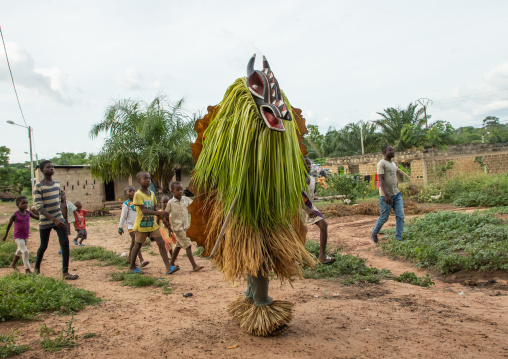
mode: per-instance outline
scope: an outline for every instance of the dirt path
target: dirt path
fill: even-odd
[[[160,358],[205,358],[214,357],[237,358],[307,358],[315,356],[329,358],[508,358],[507,292],[498,288],[467,287],[437,276],[435,287],[427,289],[392,281],[385,281],[377,285],[342,286],[338,281],[320,280],[301,280],[289,285],[272,282],[271,294],[274,298],[295,301],[295,318],[287,332],[276,338],[259,338],[246,334],[230,319],[225,310],[227,304],[238,296],[245,287],[244,283],[231,284],[223,282],[221,274],[208,260],[197,258],[198,263],[206,267],[201,273],[192,273],[188,260],[180,256],[178,263],[182,269],[171,277],[174,294],[164,295],[160,289],[123,287],[117,282],[109,281],[110,274],[119,270],[114,267],[93,266],[94,262],[72,262],[70,268],[82,277],[72,284],[92,291],[105,300],[95,307],[88,307],[75,315],[75,331],[81,336],[88,332],[97,333],[95,338],[79,340],[77,348],[55,354],[45,353],[37,343],[39,330],[43,322],[60,330],[70,317],[44,314],[39,321],[20,321],[0,323],[0,333],[4,334],[11,328],[21,331],[20,344],[33,343],[32,350],[19,356],[23,358],[120,358],[133,357]],[[343,246],[345,253],[355,254],[367,259],[369,265],[389,269],[397,275],[409,269],[423,276],[426,271],[415,271],[410,263],[392,260],[382,254],[379,248],[371,243],[367,234],[377,218],[370,216],[351,216],[329,220],[330,246]],[[88,245],[99,245],[122,254],[128,247],[128,237],[116,234],[117,218],[103,218],[90,220]],[[61,265],[56,238],[53,233],[42,269],[45,275],[58,276]],[[161,258],[148,253],[157,251],[153,244],[144,255],[151,262],[146,271],[149,275],[163,277],[164,267]],[[38,246],[37,232],[33,232],[28,248],[35,252]],[[505,273],[493,274],[502,286],[506,284]],[[316,227],[310,229],[308,238],[317,239],[318,233]],[[0,269],[0,276],[11,272],[7,269]],[[186,292],[193,292],[193,297],[183,298]],[[236,349],[225,349],[236,344]]]

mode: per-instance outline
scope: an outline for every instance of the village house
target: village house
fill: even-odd
[[[100,210],[106,208],[111,209],[121,207],[121,203],[126,200],[124,196],[124,190],[127,186],[132,185],[137,189],[139,186],[135,179],[135,175],[123,178],[119,178],[107,183],[93,177],[90,170],[90,166],[86,165],[55,165],[55,171],[53,179],[59,182],[62,190],[66,191],[67,199],[72,202],[80,201],[85,209],[92,211]],[[185,171],[177,170],[175,175],[169,182],[180,181],[185,189],[189,185],[191,176],[189,171]],[[35,175],[38,182],[44,177],[38,167]]]

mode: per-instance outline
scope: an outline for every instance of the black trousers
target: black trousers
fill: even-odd
[[[59,228],[55,226],[49,228],[39,229],[40,237],[40,246],[38,250],[36,259],[35,268],[40,270],[40,266],[45,252],[47,248],[49,243],[50,233],[53,228],[56,231],[62,252],[62,271],[64,274],[68,273],[69,259],[69,243],[67,231],[67,228]]]

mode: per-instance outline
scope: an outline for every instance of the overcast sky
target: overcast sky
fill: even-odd
[[[318,125],[323,133],[331,126],[338,129],[350,122],[378,119],[377,113],[388,107],[403,107],[420,98],[430,98],[435,102],[427,109],[433,120],[446,120],[456,127],[468,125],[479,126],[485,116],[492,115],[508,122],[508,1],[378,1],[112,1],[16,1],[0,0],[0,22],[26,122],[34,128],[35,148],[40,158],[50,158],[58,152],[99,152],[104,138],[91,140],[88,135],[91,125],[101,120],[106,107],[116,99],[133,98],[150,101],[161,92],[174,101],[184,96],[189,110],[199,110],[220,102],[226,89],[236,78],[244,76],[247,62],[252,54],[266,55],[281,87],[293,105],[303,110],[309,123]],[[0,144],[11,148],[11,162],[28,161],[28,139],[26,129],[7,124],[8,120],[23,124],[12,86],[4,52],[0,50]]]

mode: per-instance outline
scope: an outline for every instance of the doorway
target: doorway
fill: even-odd
[[[114,182],[112,181],[110,182],[104,183],[105,193],[105,200],[108,201],[114,201],[115,199],[115,195]]]

